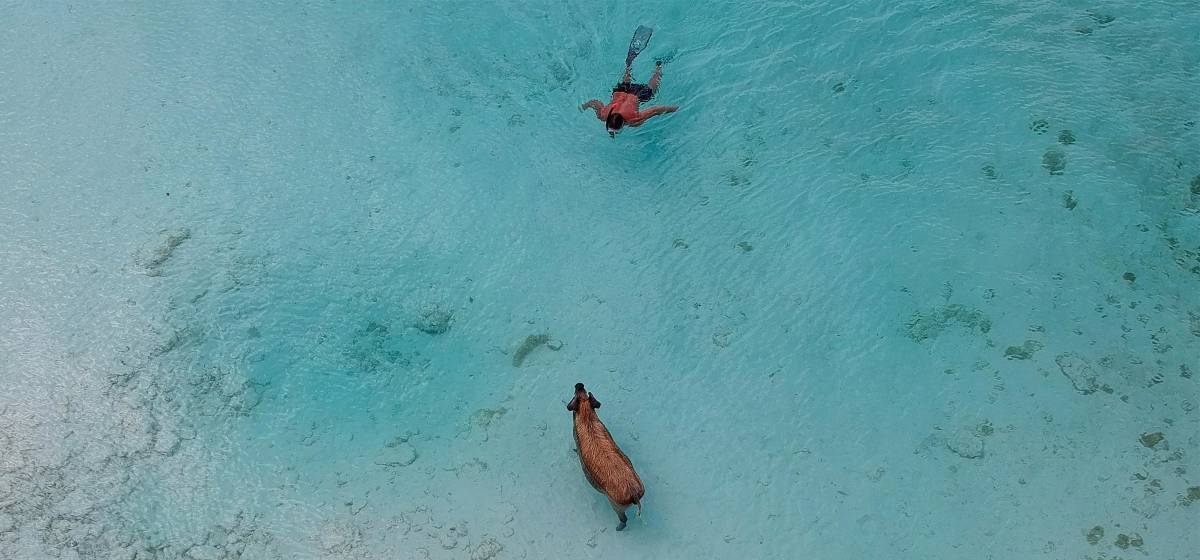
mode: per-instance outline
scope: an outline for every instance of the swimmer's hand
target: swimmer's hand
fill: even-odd
[[[593,109],[595,111],[597,118],[600,118],[602,109],[603,110],[604,106],[597,100],[593,99],[579,106],[579,109],[581,112],[589,108]]]

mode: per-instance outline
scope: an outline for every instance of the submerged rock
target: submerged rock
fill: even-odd
[[[1139,439],[1140,443],[1147,448],[1154,448],[1165,439],[1162,432],[1156,432],[1152,433],[1144,433]]]
[[[1078,199],[1074,195],[1073,190],[1067,190],[1062,196],[1062,206],[1067,209],[1071,210],[1075,209],[1078,203]]]
[[[984,444],[983,440],[970,430],[962,429],[947,438],[945,443],[947,448],[961,457],[968,459],[978,459],[984,457]]]
[[[465,427],[455,435],[461,436],[468,434],[477,433],[481,435],[481,440],[487,442],[490,438],[489,430],[491,425],[498,422],[508,411],[508,408],[501,407],[494,409],[480,409],[475,411],[469,418]],[[486,463],[480,462],[483,471],[487,469]]]
[[[376,456],[374,462],[378,465],[386,467],[405,467],[412,464],[417,460],[418,456],[417,452],[413,446],[409,443],[400,441],[390,443],[383,448]]]
[[[1114,545],[1122,549],[1128,549],[1129,547],[1140,548],[1144,543],[1142,537],[1136,533],[1131,536],[1121,533],[1118,536],[1114,542]]]
[[[1026,340],[1022,346],[1010,346],[1005,350],[1004,354],[1007,359],[1029,360],[1037,351],[1043,348],[1043,344],[1034,340]]]
[[[926,312],[917,312],[906,326],[907,333],[910,338],[917,342],[936,337],[950,325],[957,324],[970,330],[977,331],[982,334],[988,333],[992,325],[990,318],[978,309],[969,307],[959,304],[952,304],[930,310]]]
[[[470,420],[471,424],[483,429],[487,429],[491,424],[504,416],[509,410],[504,407],[500,407],[495,409],[478,409],[471,415]]]
[[[491,560],[499,555],[503,551],[503,547],[495,538],[489,537],[483,540],[471,553],[471,560]]]
[[[1055,360],[1062,373],[1071,383],[1078,392],[1085,395],[1094,393],[1099,387],[1095,373],[1085,359],[1073,353],[1065,353],[1057,356]]]
[[[223,551],[212,545],[206,544],[196,544],[187,549],[183,556],[189,560],[220,560],[225,557]]]
[[[1044,152],[1042,163],[1043,167],[1046,168],[1051,175],[1062,175],[1065,170],[1067,162],[1065,153],[1060,149],[1056,147],[1051,147]]]
[[[1200,486],[1195,486],[1187,488],[1186,493],[1180,497],[1180,503],[1185,506],[1189,506],[1194,502],[1200,501]]]
[[[526,337],[515,351],[512,360],[513,367],[521,367],[527,356],[537,348],[544,345],[555,351],[561,349],[562,345],[560,341],[552,340],[549,334],[533,334]]]
[[[453,313],[445,310],[436,305],[428,305],[423,307],[419,315],[414,324],[417,329],[427,334],[434,335],[442,334],[448,331],[451,327],[453,317]]]
[[[135,262],[144,268],[149,276],[158,276],[162,275],[161,268],[170,258],[176,249],[191,237],[190,229],[186,228],[175,228],[159,232],[163,235],[162,241],[155,247],[148,249],[144,249],[135,256]]]
[[[317,541],[322,551],[331,555],[348,555],[362,545],[364,538],[361,529],[349,522],[342,522],[338,523],[330,523],[324,526],[317,537]]]

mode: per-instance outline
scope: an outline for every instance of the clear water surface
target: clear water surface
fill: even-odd
[[[546,558],[1200,558],[1200,30],[1200,7],[1194,1],[604,2],[0,2],[0,557],[7,559]],[[647,484],[644,515],[619,534],[607,504],[581,477],[564,404],[581,380],[606,404],[600,414]],[[657,30],[633,72],[645,80],[656,57],[669,59],[658,101],[683,108],[612,140],[577,104],[608,93],[638,23]]]

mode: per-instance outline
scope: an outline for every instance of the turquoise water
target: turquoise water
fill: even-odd
[[[1200,8],[1193,2],[623,3],[321,3],[3,3],[0,40],[0,558],[472,558],[1200,558],[1200,126]],[[645,513],[620,534],[610,507],[582,478],[564,405],[580,380],[605,404],[599,413],[646,483]],[[640,23],[656,30],[633,75],[646,80],[655,57],[669,58],[657,101],[683,108],[611,140],[578,103],[605,95],[618,76],[630,33]],[[528,336],[548,342],[520,352]]]

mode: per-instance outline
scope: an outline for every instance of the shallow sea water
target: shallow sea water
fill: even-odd
[[[0,3],[0,538],[0,558],[370,559],[381,558],[1200,558],[1200,474],[1200,6],[1192,2],[615,3],[320,2]],[[607,502],[586,484],[575,457],[566,402],[580,380],[606,405],[599,413],[646,483],[645,513],[619,534]],[[646,80],[656,57],[668,58],[658,100],[683,109],[612,139],[577,104],[607,94],[637,24],[656,29],[633,74]]]

